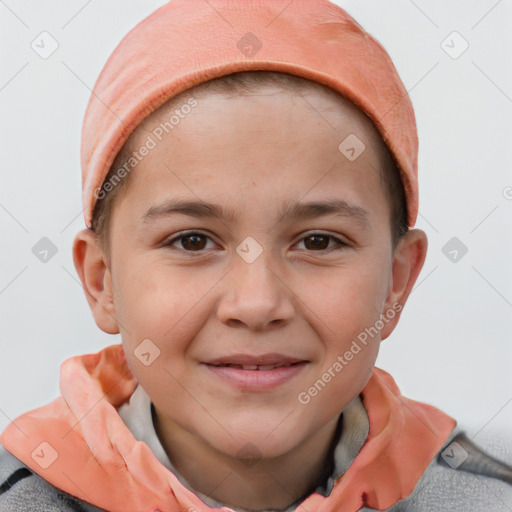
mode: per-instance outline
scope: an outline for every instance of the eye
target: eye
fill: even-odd
[[[332,249],[337,250],[342,249],[348,247],[348,245],[339,239],[331,235],[324,233],[311,233],[302,239],[299,243],[304,242],[304,246],[311,251],[324,251]],[[334,240],[337,244],[333,247],[334,246],[329,247],[329,240]]]
[[[213,243],[212,239],[204,233],[197,231],[191,231],[182,233],[163,244],[165,247],[197,253],[203,252],[204,250],[212,247],[207,247],[208,239]],[[307,236],[301,239],[299,243],[304,243],[304,246],[308,252],[316,252],[338,250],[348,247],[348,245],[340,239],[326,233],[317,232],[319,233],[311,233]],[[335,242],[334,246],[330,246],[330,240]]]
[[[207,235],[201,232],[191,231],[192,232],[183,233],[169,241],[162,244],[167,247],[172,247],[176,243],[180,242],[180,246],[174,248],[178,249],[182,249],[188,252],[200,252],[204,249],[207,244],[206,240],[212,240]]]

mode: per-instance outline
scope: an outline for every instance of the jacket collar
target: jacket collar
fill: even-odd
[[[338,431],[332,450],[333,465],[334,469],[325,483],[317,487],[316,491],[323,496],[328,496],[331,492],[335,482],[350,466],[358,454],[367,438],[369,431],[369,421],[367,413],[360,396],[356,396],[343,410],[339,420]],[[127,403],[123,404],[117,411],[137,441],[142,441],[147,444],[159,462],[173,473],[184,486],[195,493],[204,503],[212,507],[222,507],[223,504],[206,495],[195,490],[191,486],[173,465],[165,451],[156,433],[153,422],[151,401],[142,386],[138,385]],[[281,512],[293,512],[297,506],[303,500],[299,500]],[[236,512],[245,512],[241,509],[237,508]]]
[[[3,446],[28,467],[55,487],[99,508],[113,512],[178,512],[192,510],[203,512],[233,510],[226,507],[213,509],[180,482],[176,475],[163,465],[145,442],[137,440],[119,414],[118,409],[129,401],[137,386],[137,381],[128,368],[122,345],[112,345],[97,353],[72,357],[61,364],[60,381],[61,396],[48,404],[23,414],[10,423],[0,437]],[[455,420],[432,406],[414,401],[402,396],[392,377],[381,369],[375,368],[361,396],[369,420],[369,434],[358,454],[346,471],[336,482],[328,497],[314,492],[296,508],[297,512],[311,510],[319,512],[355,512],[364,506],[383,511],[410,494],[424,471],[455,427]]]

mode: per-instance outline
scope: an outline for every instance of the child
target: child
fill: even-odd
[[[76,235],[73,251],[75,265],[97,325],[106,333],[121,334],[122,344],[64,361],[60,371],[61,397],[14,420],[3,433],[0,463],[0,510],[151,512],[226,510],[325,512],[368,510],[417,511],[445,510],[498,511],[512,508],[512,467],[487,455],[466,437],[452,418],[432,406],[404,398],[390,375],[374,366],[380,342],[392,333],[426,257],[426,234],[413,228],[418,211],[417,135],[413,108],[393,65],[383,48],[340,8],[325,0],[206,1],[172,0],[130,31],[109,59],[94,88],[83,125],[82,165],[84,214],[87,228]]]

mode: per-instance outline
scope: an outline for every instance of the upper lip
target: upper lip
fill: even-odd
[[[232,364],[248,366],[251,365],[263,366],[276,365],[290,365],[298,362],[302,362],[305,360],[277,353],[268,353],[266,354],[257,355],[241,354],[235,354],[219,357],[205,362],[206,364],[215,365]]]

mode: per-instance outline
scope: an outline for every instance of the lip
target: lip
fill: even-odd
[[[303,360],[277,353],[268,353],[257,355],[245,354],[234,354],[220,357],[205,362],[205,364],[214,365],[222,365],[231,364],[247,366],[255,365],[260,366],[276,366],[291,365],[303,361]]]
[[[219,358],[202,364],[209,372],[222,381],[241,390],[254,392],[271,390],[283,385],[302,372],[308,363],[308,361],[296,359],[278,354],[267,354],[259,356],[253,356],[238,354],[229,357]],[[243,369],[241,365],[250,367],[257,366],[280,366],[272,369]],[[224,366],[228,364],[238,366]]]

